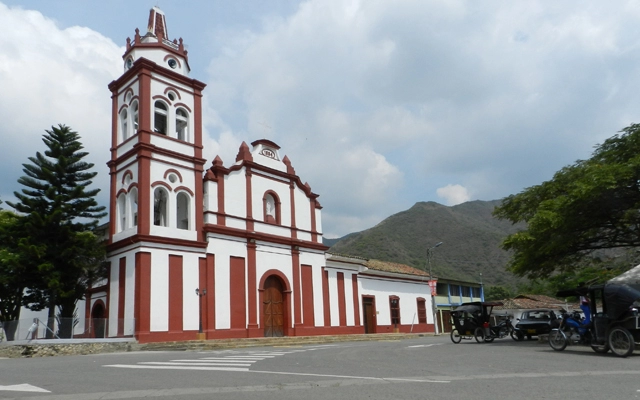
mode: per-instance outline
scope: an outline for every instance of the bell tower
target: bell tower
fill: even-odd
[[[205,161],[202,157],[202,129],[201,98],[205,84],[189,77],[190,70],[187,52],[181,39],[169,40],[165,14],[155,6],[150,11],[146,33],[142,34],[137,28],[133,40],[127,38],[122,75],[108,85],[112,95],[112,139],[110,167],[110,244],[114,245],[126,239],[126,243],[149,241],[187,245],[191,242],[204,243],[202,232],[202,174]]]
[[[199,267],[205,258],[206,244],[203,233],[203,168],[205,161],[202,157],[202,94],[205,84],[189,77],[190,69],[187,52],[181,40],[169,40],[166,18],[161,10],[154,6],[150,11],[146,33],[141,33],[137,28],[133,38],[126,41],[122,75],[109,84],[112,102],[112,138],[110,152],[110,221],[107,259],[110,265],[108,307],[110,336],[134,336],[142,342],[150,340],[187,340],[197,327],[196,300],[184,295],[199,285]]]

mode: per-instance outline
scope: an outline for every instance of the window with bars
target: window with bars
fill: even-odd
[[[389,301],[390,301],[391,321],[392,325],[396,326],[400,324],[400,312],[399,297],[395,296],[390,296]]]
[[[427,323],[426,304],[426,302],[424,298],[418,298],[417,301],[417,305],[418,323]]]

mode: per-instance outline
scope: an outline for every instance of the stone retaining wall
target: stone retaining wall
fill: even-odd
[[[45,357],[63,355],[82,355],[103,353],[135,351],[139,349],[139,345],[134,342],[118,342],[114,343],[104,342],[96,342],[92,343],[79,343],[57,344],[32,344],[6,345],[0,346],[0,357],[16,358],[23,357]]]

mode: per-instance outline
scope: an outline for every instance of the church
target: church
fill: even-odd
[[[190,77],[189,59],[182,40],[169,39],[165,14],[155,6],[150,12],[146,32],[135,31],[134,39],[127,39],[122,75],[108,85],[112,101],[111,129],[108,248],[109,277],[90,288],[81,311],[93,325],[93,337],[133,337],[141,343],[228,338],[354,334],[394,332],[433,332],[432,294],[427,273],[408,266],[329,253],[322,240],[322,205],[308,183],[298,176],[291,161],[277,144],[264,138],[240,144],[235,160],[203,160],[202,98],[206,85]]]

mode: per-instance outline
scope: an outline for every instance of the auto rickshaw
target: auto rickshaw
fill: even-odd
[[[490,319],[493,307],[504,305],[500,302],[471,302],[462,304],[451,313],[454,329],[452,329],[450,336],[453,343],[460,343],[462,339],[470,340],[475,339],[478,343],[487,342],[491,342],[496,336],[494,335],[490,325]]]

